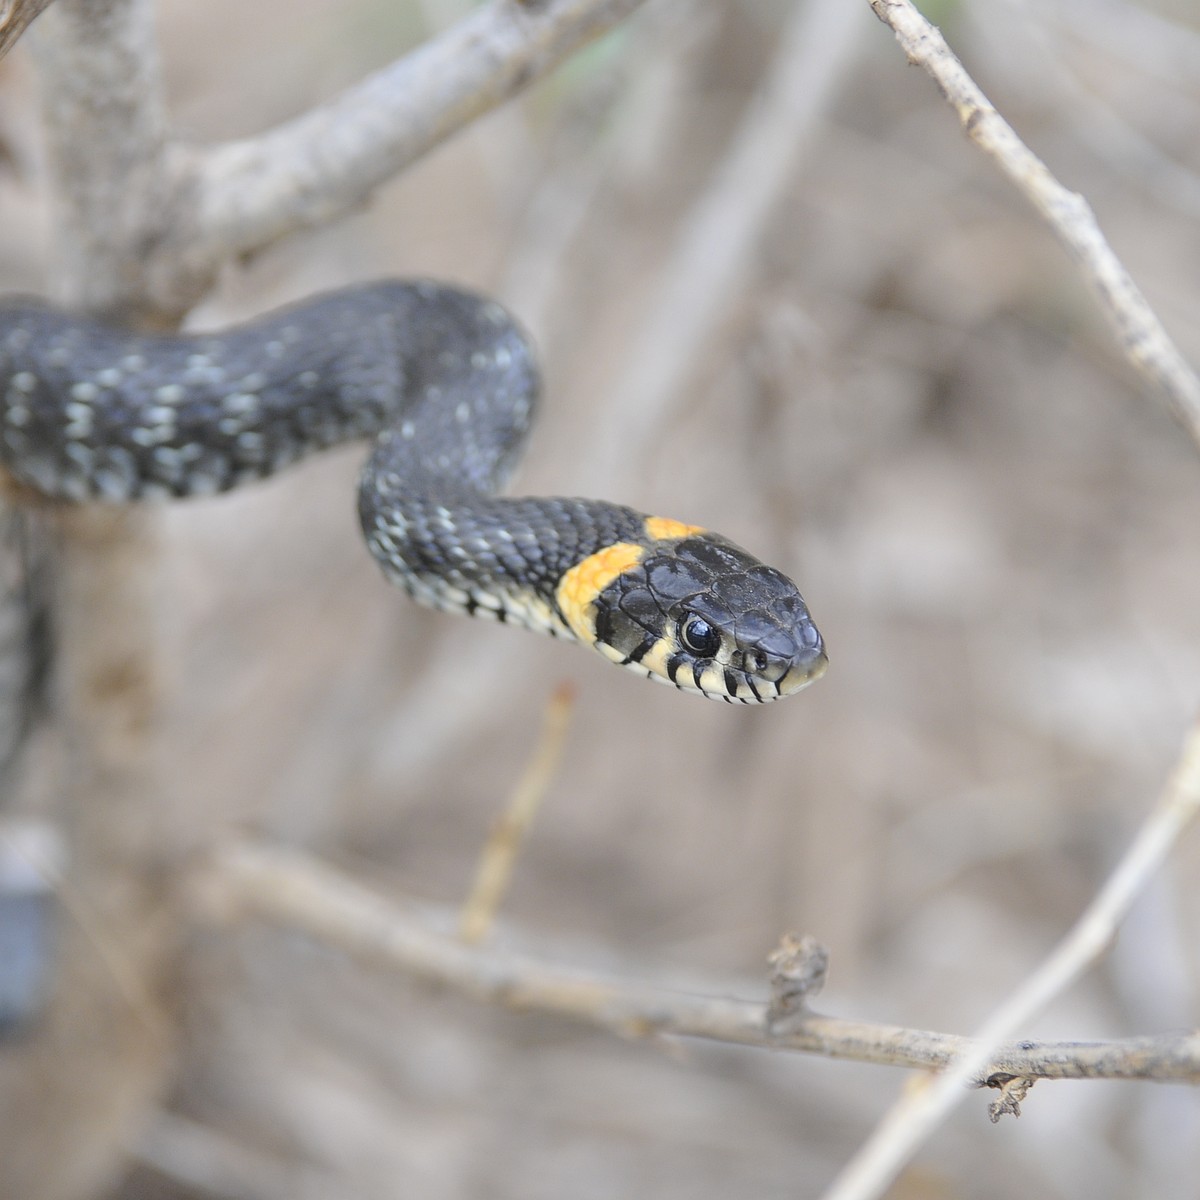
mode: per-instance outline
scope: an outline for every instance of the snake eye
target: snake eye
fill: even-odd
[[[709,622],[699,615],[693,613],[684,616],[679,623],[679,634],[684,647],[699,657],[712,658],[719,649],[721,642],[720,634]]]

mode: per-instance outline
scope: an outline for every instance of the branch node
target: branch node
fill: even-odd
[[[1016,1076],[1005,1073],[995,1073],[986,1079],[985,1086],[998,1090],[1001,1096],[988,1105],[989,1120],[994,1124],[998,1123],[1003,1116],[1010,1115],[1017,1119],[1021,1114],[1021,1105],[1036,1081],[1032,1076]]]
[[[789,932],[783,936],[778,946],[768,957],[770,968],[770,998],[766,1016],[767,1031],[773,1034],[779,1032],[779,1027],[790,1019],[807,1015],[809,1008],[809,1000],[823,988],[826,978],[829,956],[827,948],[809,934],[799,937]]]

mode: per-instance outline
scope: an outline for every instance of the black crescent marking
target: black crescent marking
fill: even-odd
[[[657,634],[650,634],[641,644],[632,651],[624,661],[627,663],[640,663],[647,653],[657,644],[658,638]]]
[[[686,655],[677,651],[669,657],[666,663],[667,678],[679,688],[683,686],[677,682],[677,676],[680,668],[686,659]]]

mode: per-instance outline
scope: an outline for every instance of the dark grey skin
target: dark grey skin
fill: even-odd
[[[623,506],[583,499],[498,497],[531,431],[541,384],[532,349],[518,324],[494,301],[430,282],[382,282],[331,292],[216,334],[143,336],[30,299],[0,303],[0,459],[17,479],[51,498],[118,502],[212,494],[264,477],[318,450],[359,438],[375,439],[359,489],[359,512],[366,542],[387,576],[424,604],[577,638],[622,665],[714,698],[747,704],[788,694],[820,675],[825,666],[824,645],[793,582],[713,533],[657,540],[648,536],[645,515]],[[555,592],[565,572],[616,542],[645,548],[641,560],[597,594],[586,628],[565,619]]]

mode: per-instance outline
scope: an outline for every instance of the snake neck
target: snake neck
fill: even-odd
[[[591,642],[571,620],[570,604],[564,606],[561,586],[564,578],[604,547],[645,538],[644,516],[631,509],[601,501],[554,497],[499,497],[465,482],[465,475],[424,460],[420,451],[397,451],[394,438],[382,438],[364,469],[359,496],[359,516],[368,547],[388,577],[419,602],[438,609],[518,625],[539,632]]]

